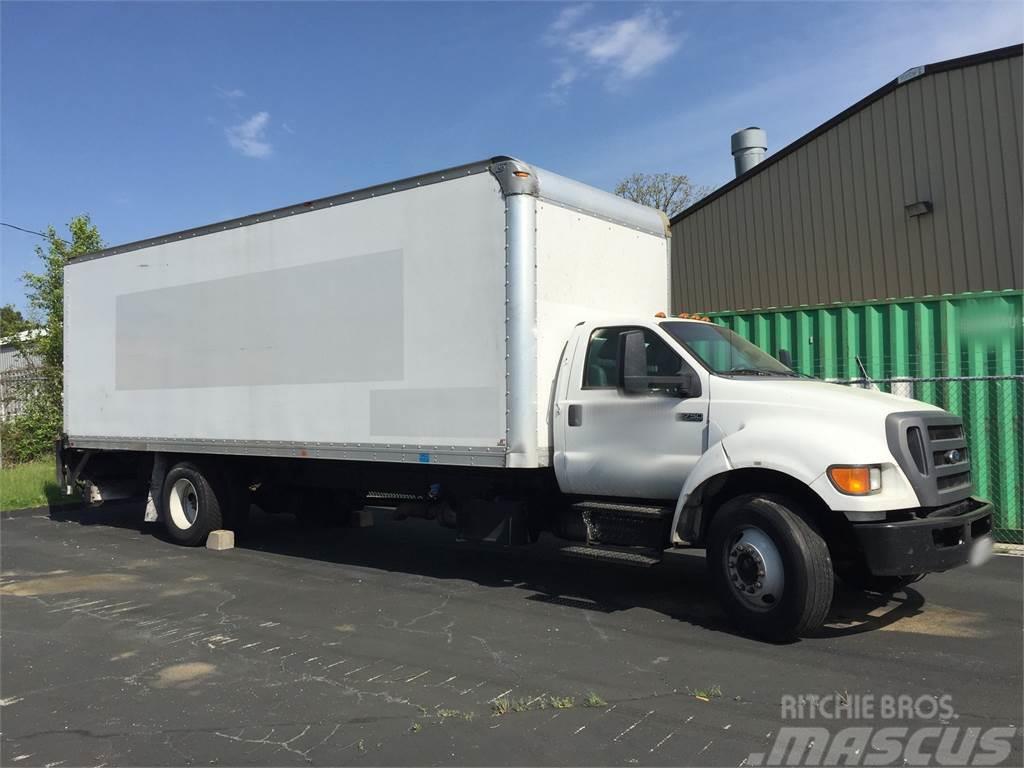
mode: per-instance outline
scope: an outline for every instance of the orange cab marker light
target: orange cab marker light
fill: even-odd
[[[513,171],[514,176],[522,178],[529,177],[529,173],[525,171]]]
[[[848,495],[866,495],[881,489],[881,475],[880,468],[876,466],[833,466],[828,469],[828,475],[832,483],[839,491]]]

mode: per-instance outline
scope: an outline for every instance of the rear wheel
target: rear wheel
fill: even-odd
[[[172,467],[165,477],[163,488],[164,523],[169,536],[177,543],[189,546],[202,545],[211,531],[221,528],[223,524],[222,510],[227,498],[227,491],[210,480],[213,476],[192,462],[181,462]]]
[[[827,546],[823,538],[798,512],[794,503],[780,496],[745,495],[728,501],[713,518],[708,538],[707,559],[711,580],[727,614],[743,633],[775,640],[790,640],[817,629],[823,624],[831,604],[834,585],[833,569]]]

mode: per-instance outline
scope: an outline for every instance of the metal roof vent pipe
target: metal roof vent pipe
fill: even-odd
[[[755,166],[763,161],[767,150],[767,137],[765,131],[757,127],[748,127],[733,134],[731,138],[731,152],[734,158],[736,177],[740,177]]]

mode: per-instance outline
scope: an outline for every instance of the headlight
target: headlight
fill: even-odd
[[[881,465],[833,465],[826,470],[829,478],[839,492],[849,495],[867,495],[881,491]]]

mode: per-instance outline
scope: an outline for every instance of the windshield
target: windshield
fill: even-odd
[[[711,323],[704,323],[671,321],[661,323],[661,327],[693,354],[711,371],[718,374],[761,376],[799,376],[795,372],[731,330]]]

